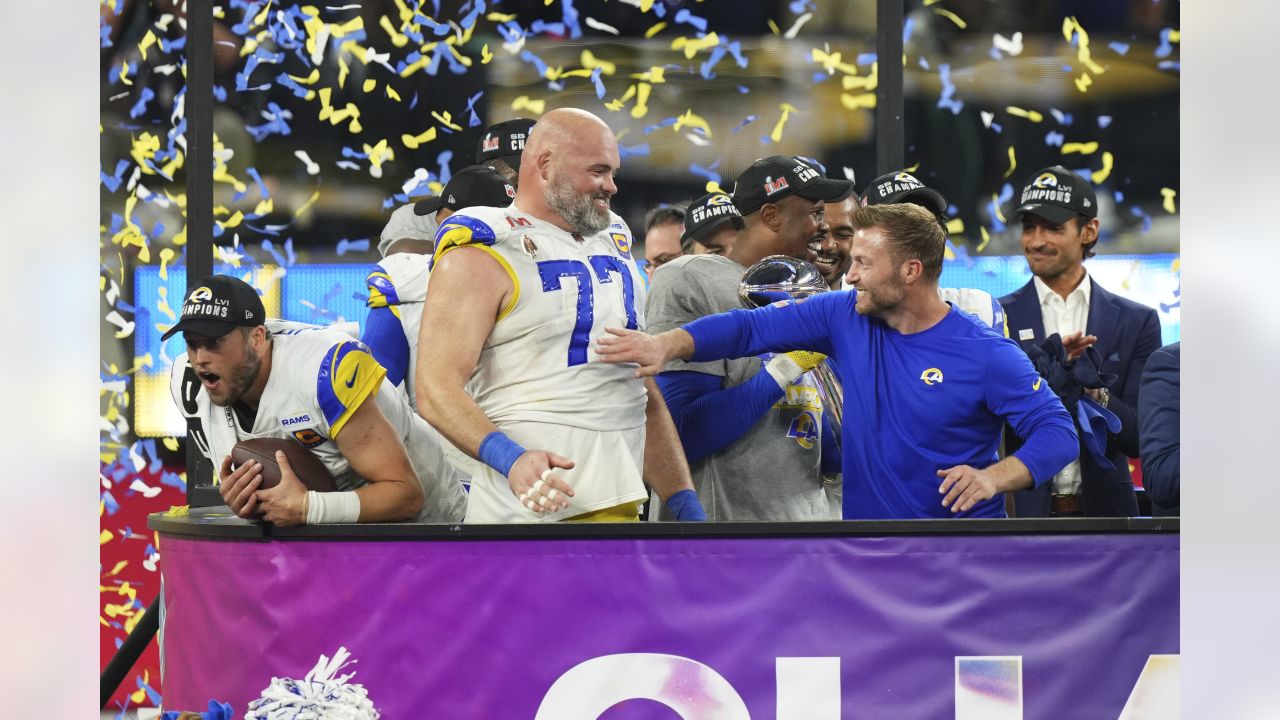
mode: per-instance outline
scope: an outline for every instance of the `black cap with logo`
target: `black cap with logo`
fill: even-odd
[[[841,202],[854,192],[853,182],[826,178],[821,170],[808,161],[793,156],[775,155],[757,160],[738,176],[734,189],[733,202],[743,215],[748,215],[758,210],[767,203],[775,203],[787,196],[796,195],[809,200],[830,203]]]
[[[1078,214],[1089,220],[1097,216],[1097,198],[1091,182],[1058,164],[1038,171],[1022,190],[1018,206],[1011,215],[1014,220],[1023,213],[1029,213],[1043,218],[1054,224],[1063,224]]]
[[[166,340],[178,332],[189,332],[217,339],[237,327],[251,327],[265,324],[265,311],[257,290],[243,281],[227,275],[212,275],[201,280],[194,290],[189,293],[183,304],[181,318],[179,322],[162,335],[162,340]]]
[[[863,194],[863,205],[874,205],[900,203],[910,203],[922,206],[939,216],[947,215],[948,204],[944,197],[935,190],[926,186],[908,172],[902,170],[881,175],[872,181]]]
[[[745,225],[741,215],[730,196],[720,191],[704,195],[691,203],[685,214],[683,223],[682,244],[688,240],[701,241],[718,228],[727,223],[731,223],[735,229],[741,230]]]
[[[481,165],[495,159],[503,159],[512,169],[519,170],[521,155],[531,129],[535,123],[534,120],[519,118],[491,125],[482,137],[477,147],[475,162]]]
[[[465,207],[479,206],[488,207],[508,207],[515,197],[515,189],[493,168],[483,165],[473,165],[460,170],[453,175],[443,189],[440,196],[427,198],[414,204],[414,214],[421,216],[433,214],[443,206],[455,211]]]

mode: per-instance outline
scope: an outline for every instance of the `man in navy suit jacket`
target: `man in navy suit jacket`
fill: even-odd
[[[1087,390],[1086,394],[1115,414],[1121,422],[1121,431],[1107,436],[1106,455],[1115,469],[1103,469],[1082,443],[1079,458],[1042,487],[1014,493],[1015,514],[1019,517],[1046,517],[1051,515],[1134,516],[1139,511],[1126,457],[1139,456],[1138,394],[1142,372],[1149,356],[1160,346],[1160,328],[1155,310],[1113,294],[1092,280],[1084,268],[1084,260],[1093,256],[1099,233],[1096,194],[1087,180],[1058,165],[1036,172],[1024,188],[1013,219],[1022,223],[1021,243],[1033,276],[1028,284],[999,300],[1005,309],[1009,335],[1026,350],[1041,344],[1048,335],[1059,334],[1069,355],[1076,356],[1092,345],[1102,358],[1101,372],[1114,374],[1117,379],[1106,388]],[[1021,442],[1008,433],[1011,453]]]
[[[1141,383],[1140,416],[1140,446],[1143,464],[1144,484],[1153,504],[1153,515],[1178,515],[1180,504],[1180,343],[1174,343],[1161,348],[1152,354],[1145,367]]]

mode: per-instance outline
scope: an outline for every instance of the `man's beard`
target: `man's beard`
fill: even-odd
[[[223,397],[214,397],[210,394],[210,401],[217,406],[228,406],[240,400],[256,379],[261,367],[261,359],[246,345],[243,360],[234,370],[231,377],[227,378],[227,389]]]
[[[607,205],[610,198],[609,193],[583,194],[577,192],[569,182],[561,180],[561,176],[557,174],[548,185],[545,194],[545,203],[570,225],[579,235],[588,236],[602,231],[610,225],[610,214],[608,209],[599,209],[594,204],[594,199],[604,199]]]

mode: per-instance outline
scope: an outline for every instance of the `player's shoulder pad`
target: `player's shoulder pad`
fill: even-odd
[[[330,346],[321,362],[317,375],[317,401],[330,428],[330,436],[335,437],[357,407],[371,394],[377,391],[386,373],[385,369],[375,360],[369,347],[357,340],[346,340]]]
[[[366,279],[369,297],[365,304],[370,308],[385,307],[402,303],[421,302],[425,300],[428,268],[431,260],[430,256],[411,253],[396,253],[382,259]]]
[[[439,227],[435,236],[435,249],[428,268],[432,268],[447,253],[457,248],[469,245],[492,246],[502,238],[507,225],[501,221],[505,210],[497,208],[472,207],[463,209],[447,218]]]

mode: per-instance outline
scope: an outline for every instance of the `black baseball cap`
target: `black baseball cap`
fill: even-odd
[[[775,203],[782,198],[791,195],[797,195],[809,200],[833,203],[842,201],[855,192],[852,181],[826,178],[821,170],[810,162],[794,156],[774,155],[757,160],[737,177],[732,200],[743,216],[758,211],[765,203]]]
[[[900,203],[910,203],[922,206],[939,216],[946,216],[949,204],[940,193],[926,186],[905,170],[884,174],[874,179],[863,193],[863,205],[874,205]]]
[[[480,165],[500,158],[515,170],[519,170],[521,155],[531,129],[535,124],[534,120],[519,118],[491,125],[482,137],[477,147],[475,162]]]
[[[251,327],[265,324],[265,310],[257,291],[251,286],[243,281],[227,275],[212,275],[201,280],[184,301],[180,321],[161,336],[164,341],[179,332],[190,332],[218,339],[237,327]]]
[[[705,195],[692,202],[685,213],[681,238],[682,244],[689,240],[701,241],[713,231],[726,223],[731,223],[735,229],[741,230],[745,225],[741,215],[732,198],[723,192],[713,192]]]
[[[456,211],[462,208],[475,206],[494,207],[506,207],[510,205],[515,196],[515,189],[493,168],[483,165],[474,165],[462,169],[453,175],[443,189],[440,196],[427,198],[414,204],[414,214],[421,216],[433,214],[443,207]]]
[[[1030,213],[1056,224],[1062,224],[1079,214],[1089,220],[1097,216],[1097,200],[1095,192],[1089,181],[1060,165],[1056,165],[1037,171],[1022,190],[1018,206],[1011,215],[1015,219],[1023,213]]]

